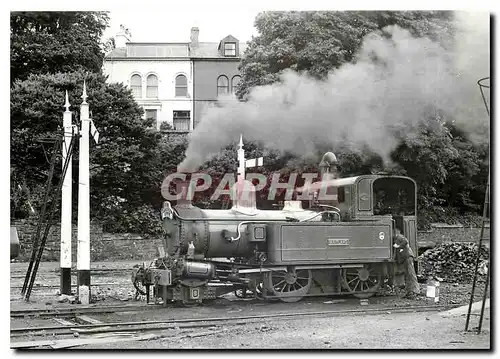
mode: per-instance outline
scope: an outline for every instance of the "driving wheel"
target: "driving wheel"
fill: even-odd
[[[363,268],[343,268],[342,283],[344,288],[358,298],[365,299],[375,295],[381,284],[382,279],[381,272],[376,266],[365,265]]]
[[[289,267],[287,272],[283,270],[275,271],[271,271],[266,274],[264,283],[266,290],[274,295],[278,299],[284,302],[296,302],[302,299],[309,291],[312,281],[312,271],[305,269],[296,270],[294,267]]]

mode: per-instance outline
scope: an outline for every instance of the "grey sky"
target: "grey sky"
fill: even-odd
[[[224,11],[208,10],[204,8],[191,10],[186,10],[181,8],[168,10],[165,8],[161,8],[156,11],[110,11],[110,26],[104,35],[105,39],[115,35],[119,30],[121,24],[125,25],[131,31],[133,42],[187,42],[190,38],[190,29],[195,26],[199,28],[199,41],[218,42],[224,37],[230,34],[242,41],[249,41],[252,35],[258,35],[253,25],[255,17],[258,13],[258,10],[239,12],[232,9]]]

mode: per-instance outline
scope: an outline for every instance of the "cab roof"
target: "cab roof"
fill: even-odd
[[[367,175],[362,175],[351,177],[332,179],[324,181],[319,181],[306,186],[301,187],[296,190],[298,192],[302,192],[307,190],[311,191],[318,190],[325,187],[339,187],[351,185],[355,184],[358,180],[365,179],[394,178],[398,178],[407,179],[413,182],[415,181],[408,177],[402,176],[382,175],[372,174]]]

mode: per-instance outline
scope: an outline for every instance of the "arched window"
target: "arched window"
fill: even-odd
[[[187,97],[187,77],[184,75],[178,75],[175,80],[175,96],[178,97]]]
[[[146,98],[158,98],[158,79],[156,75],[151,74],[147,78]]]
[[[217,81],[217,96],[227,94],[229,93],[229,81],[227,77],[223,75],[220,75]]]
[[[232,78],[231,91],[234,95],[235,94],[237,90],[237,87],[241,79],[241,76],[237,75],[236,75]]]
[[[134,97],[138,98],[142,98],[142,79],[140,75],[135,74],[131,76],[130,84]]]

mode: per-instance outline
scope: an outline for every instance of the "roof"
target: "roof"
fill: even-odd
[[[354,184],[356,181],[360,176],[355,176],[357,177],[353,177],[341,178],[315,182],[307,186],[304,186],[295,190],[298,192],[302,192],[307,190],[311,191],[318,190],[322,188],[326,188],[323,186],[329,187],[331,186],[336,187],[350,185]]]
[[[367,178],[375,179],[382,178],[400,178],[409,180],[416,184],[414,180],[408,177],[402,176],[387,176],[372,174],[365,175],[361,175],[352,177],[340,178],[322,181],[315,182],[307,186],[304,186],[295,190],[298,192],[302,192],[306,190],[318,190],[323,188],[332,186],[333,187],[338,187],[343,186],[352,185],[356,183],[358,179]]]
[[[107,58],[121,58],[126,57],[126,48],[115,48],[107,54],[104,56]]]
[[[179,57],[179,49],[179,45],[185,45],[187,48],[187,43],[128,43],[129,47],[134,47],[138,45],[142,48],[146,46],[151,47],[156,46],[165,49],[161,52],[167,56],[127,56],[127,48],[116,48],[109,52],[105,57],[108,59],[120,58],[118,59],[129,58],[136,58],[149,57],[153,58],[158,57],[166,58],[171,57]],[[205,58],[238,59],[239,59],[246,49],[248,44],[240,41],[239,45],[239,51],[240,57],[227,57],[222,55],[219,51],[219,42],[199,42],[197,47],[193,47],[189,46],[184,57]]]
[[[232,58],[228,57],[222,55],[219,51],[219,42],[200,42],[197,47],[190,47],[190,56],[198,58]],[[247,43],[241,42],[239,44],[239,54],[241,58],[241,56],[245,51],[247,47]],[[239,57],[235,57],[238,59]]]

